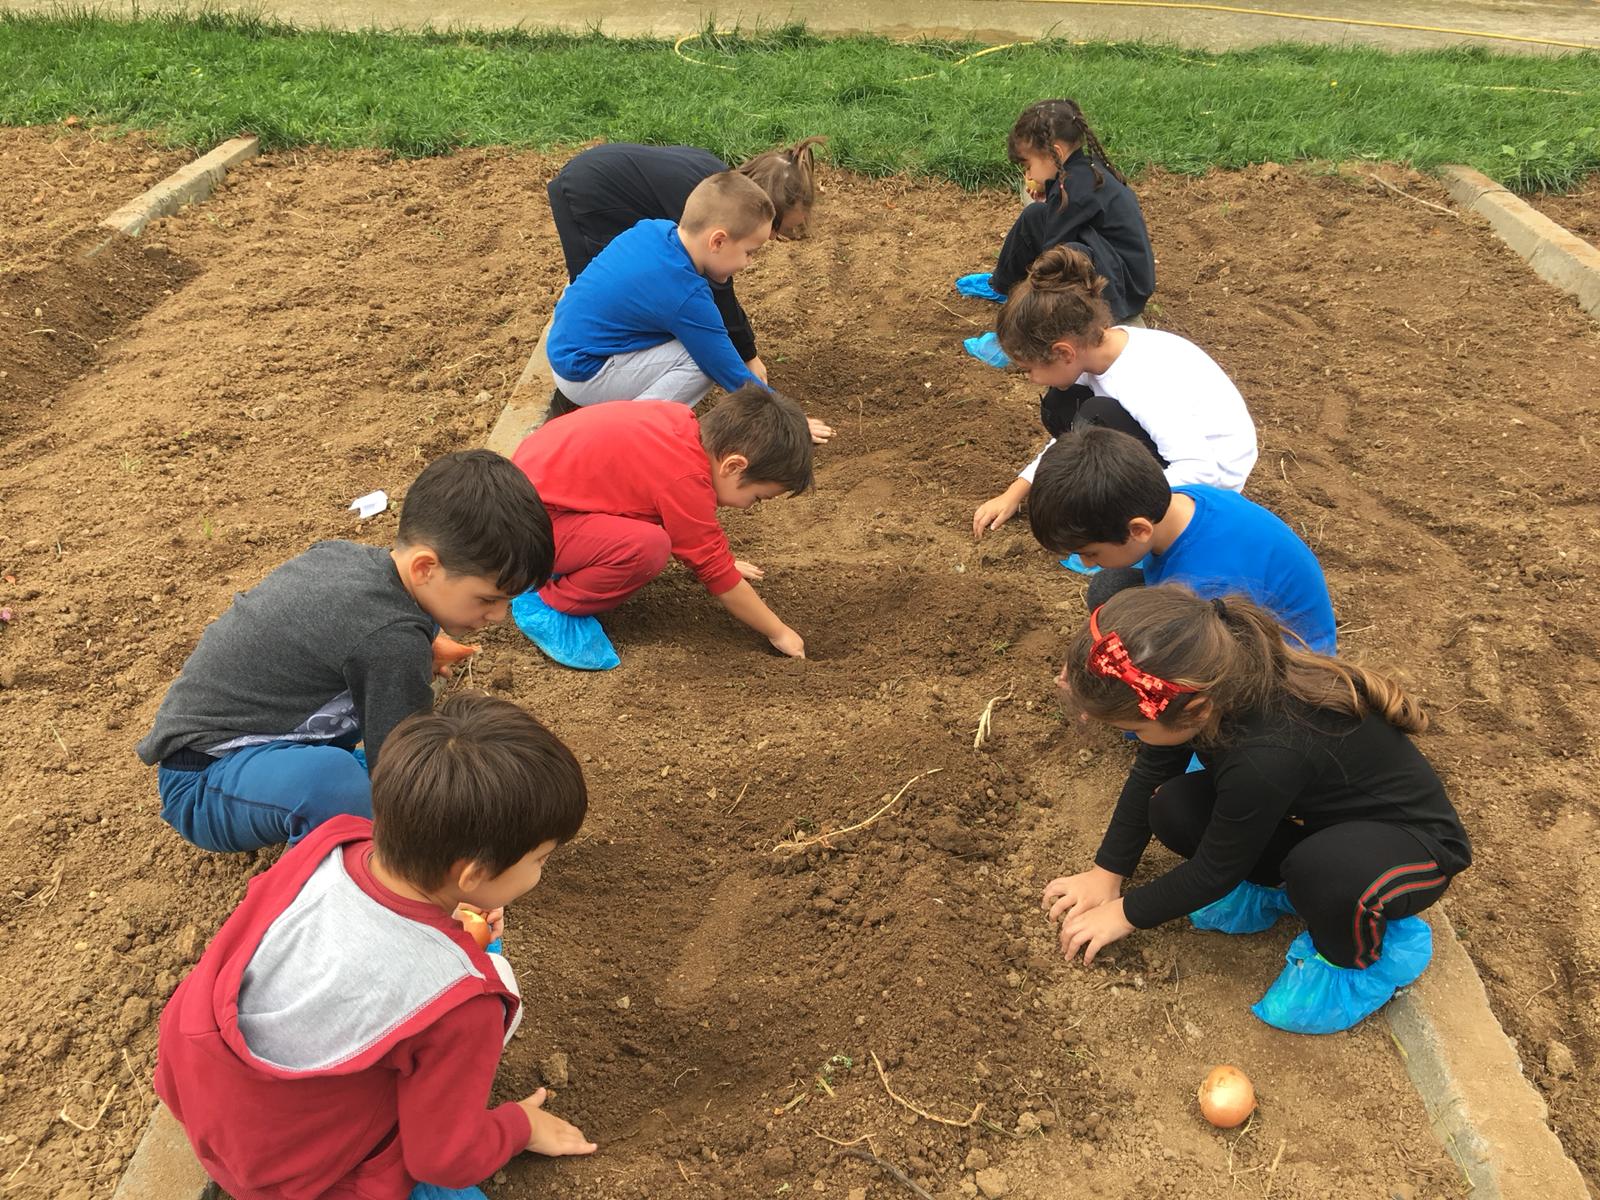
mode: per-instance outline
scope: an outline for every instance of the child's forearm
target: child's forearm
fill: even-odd
[[[777,617],[748,582],[742,580],[733,588],[720,594],[716,597],[733,616],[753,630],[770,639],[774,638],[786,632],[788,627]]]
[[[1004,498],[1019,506],[1025,501],[1031,489],[1031,481],[1025,477],[1018,475],[1002,494]]]

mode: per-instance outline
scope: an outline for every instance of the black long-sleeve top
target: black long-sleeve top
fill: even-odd
[[[703,149],[684,146],[651,146],[628,143],[606,143],[586,149],[563,166],[549,186],[553,201],[559,195],[585,245],[572,247],[557,222],[572,279],[615,237],[643,219],[681,220],[688,194],[705,178],[730,169],[725,162]],[[745,362],[758,355],[753,330],[730,284],[711,281],[712,295],[736,350]]]
[[[1355,819],[1402,824],[1428,846],[1442,870],[1453,876],[1471,863],[1470,842],[1436,772],[1406,734],[1374,714],[1361,719],[1297,704],[1278,714],[1255,714],[1237,723],[1221,747],[1141,745],[1095,860],[1104,869],[1127,878],[1135,869],[1152,834],[1147,815],[1151,796],[1159,784],[1182,775],[1193,752],[1212,775],[1216,798],[1212,818],[1193,858],[1124,894],[1124,915],[1135,928],[1150,928],[1222,898],[1248,875],[1279,823],[1294,817],[1310,832]]]
[[[1081,148],[1068,156],[1061,173],[1047,182],[1045,199],[1026,205],[1005,239],[990,284],[1004,294],[1025,277],[1031,265],[1045,250],[1072,241],[1088,246],[1097,270],[1109,281],[1103,294],[1116,322],[1138,316],[1155,289],[1155,260],[1144,218],[1135,194],[1100,163],[1101,185],[1095,186],[1094,166]],[[1064,210],[1060,203],[1063,185],[1067,198]]]

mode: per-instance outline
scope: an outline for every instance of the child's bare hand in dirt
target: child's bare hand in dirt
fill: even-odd
[[[1083,911],[1063,921],[1058,938],[1066,960],[1070,961],[1082,950],[1084,966],[1091,965],[1099,951],[1133,932],[1135,927],[1125,919],[1123,900],[1119,898]]]
[[[821,420],[814,418],[808,418],[808,426],[811,437],[814,444],[825,444],[835,435],[835,430]]]
[[[736,560],[735,565],[742,578],[748,581],[756,581],[764,578],[764,570],[754,564],[744,560]]]
[[[597,1145],[586,1140],[581,1130],[572,1124],[544,1110],[543,1106],[547,1097],[547,1090],[541,1087],[533,1095],[519,1102],[529,1119],[531,1131],[526,1149],[531,1152],[552,1156],[582,1155],[592,1153],[597,1149]]]
[[[758,355],[745,362],[746,367],[764,384],[768,384],[768,371],[762,359]]]
[[[984,533],[998,528],[1012,518],[1021,509],[1020,501],[1014,499],[1008,494],[1003,493],[980,505],[976,510],[973,521],[973,533],[975,540],[981,538]]]
[[[785,626],[782,631],[774,635],[769,639],[772,645],[783,654],[793,658],[805,658],[805,649],[803,640],[797,632]]]
[[[1071,919],[1087,911],[1116,900],[1120,897],[1122,877],[1097,866],[1085,872],[1052,880],[1044,889],[1041,905],[1048,913],[1050,920]]]

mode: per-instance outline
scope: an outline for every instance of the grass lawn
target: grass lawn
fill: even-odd
[[[48,16],[0,14],[0,124],[39,124],[76,116],[84,123],[156,130],[174,143],[203,146],[248,130],[270,145],[380,146],[416,156],[468,145],[554,146],[597,138],[700,145],[731,159],[813,132],[830,134],[833,162],[870,173],[931,172],[970,186],[1010,183],[1016,174],[1004,158],[1004,133],[1025,103],[1062,94],[1078,98],[1119,167],[1135,172],[1150,164],[1185,173],[1262,161],[1375,159],[1408,162],[1423,169],[1458,160],[1518,188],[1562,188],[1600,167],[1600,55],[1512,56],[1474,48],[1403,53],[1289,43],[1217,54],[1152,43],[1038,42],[962,61],[981,46],[933,41],[902,43],[871,37],[824,39],[795,26],[751,35],[704,35],[675,52],[669,41],[525,31],[347,32],[297,29],[258,18],[207,12],[113,20],[75,9]]]

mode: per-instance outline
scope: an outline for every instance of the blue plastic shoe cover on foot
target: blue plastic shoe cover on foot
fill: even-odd
[[[577,616],[556,610],[544,602],[536,592],[530,591],[514,598],[510,609],[516,626],[547,655],[562,665],[584,670],[609,670],[619,665],[620,660],[599,622],[594,616]]]
[[[975,273],[958,277],[955,283],[957,291],[964,296],[996,302],[1003,302],[1007,297],[991,286],[991,273]]]
[[[975,358],[987,365],[1003,369],[1011,366],[1011,361],[999,346],[997,334],[991,331],[982,335],[964,339],[963,344],[967,352]]]
[[[1089,576],[1099,573],[1102,567],[1085,565],[1077,553],[1073,553],[1066,558],[1060,561],[1062,566],[1077,573]]]
[[[1399,988],[1411,984],[1422,974],[1432,957],[1432,930],[1420,917],[1409,917],[1388,923],[1379,960],[1366,969],[1336,967],[1316,953],[1308,932],[1300,934],[1287,950],[1285,970],[1250,1011],[1266,1023],[1285,1031],[1309,1034],[1333,1033],[1348,1029],[1383,1006]]]
[[[1268,887],[1245,880],[1224,897],[1191,913],[1190,919],[1195,928],[1229,934],[1246,934],[1262,932],[1272,927],[1281,915],[1295,912],[1286,892],[1280,888]]]
[[[457,1189],[447,1188],[437,1185],[418,1182],[410,1194],[409,1200],[487,1200],[486,1194],[480,1189],[476,1187]]]

